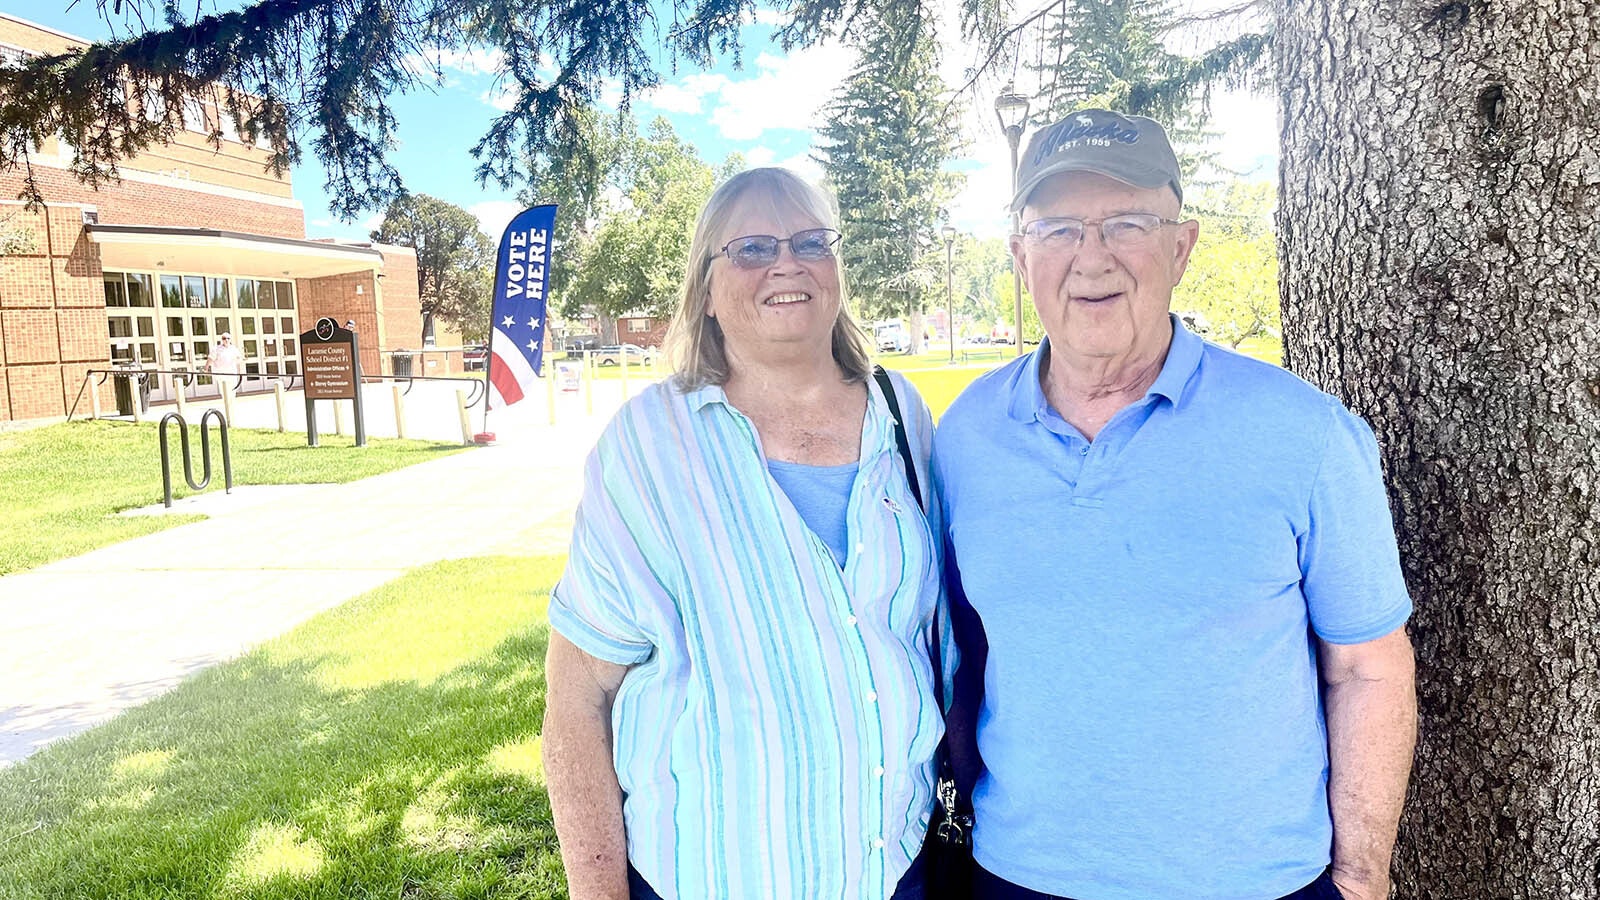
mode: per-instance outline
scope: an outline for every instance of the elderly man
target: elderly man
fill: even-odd
[[[962,631],[965,674],[982,676],[975,725],[983,766],[974,791],[979,897],[1096,900],[1383,899],[1415,738],[1414,660],[1404,626],[1410,612],[1372,432],[1337,401],[1281,369],[1221,349],[1186,331],[1168,307],[1198,237],[1198,222],[1182,220],[1179,167],[1164,131],[1150,119],[1086,109],[1035,134],[1018,166],[1020,228],[1010,246],[1048,336],[1036,351],[979,379],[950,407],[935,437],[935,464],[959,583],[970,606]]]

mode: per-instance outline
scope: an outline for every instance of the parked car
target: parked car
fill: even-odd
[[[903,326],[898,322],[891,321],[876,324],[874,329],[877,348],[880,352],[905,352],[909,347],[909,337]]]
[[[657,355],[655,348],[643,348],[630,344],[602,346],[594,355],[596,364],[602,366],[618,366],[625,354],[629,366],[646,365],[653,365]]]
[[[481,371],[485,368],[488,357],[488,348],[484,345],[467,345],[463,350],[463,371]]]

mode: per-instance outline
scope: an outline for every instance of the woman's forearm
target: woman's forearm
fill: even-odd
[[[620,784],[613,764],[610,707],[624,669],[589,657],[559,635],[552,634],[546,669],[548,689],[542,740],[547,785],[572,900],[628,900],[627,857]]]

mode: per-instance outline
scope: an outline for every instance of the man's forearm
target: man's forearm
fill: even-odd
[[[1328,683],[1325,696],[1330,758],[1329,799],[1334,831],[1332,858],[1335,881],[1350,900],[1383,900],[1388,897],[1390,866],[1414,752],[1417,720],[1414,683],[1409,642],[1404,643],[1404,661],[1395,661],[1398,649],[1392,650],[1389,664],[1376,671],[1354,671]]]

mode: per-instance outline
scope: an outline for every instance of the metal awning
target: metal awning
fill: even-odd
[[[366,271],[382,271],[383,255],[373,248],[201,228],[97,224],[84,227],[91,241],[100,246],[102,267],[108,270],[166,271],[262,277],[311,278]]]

